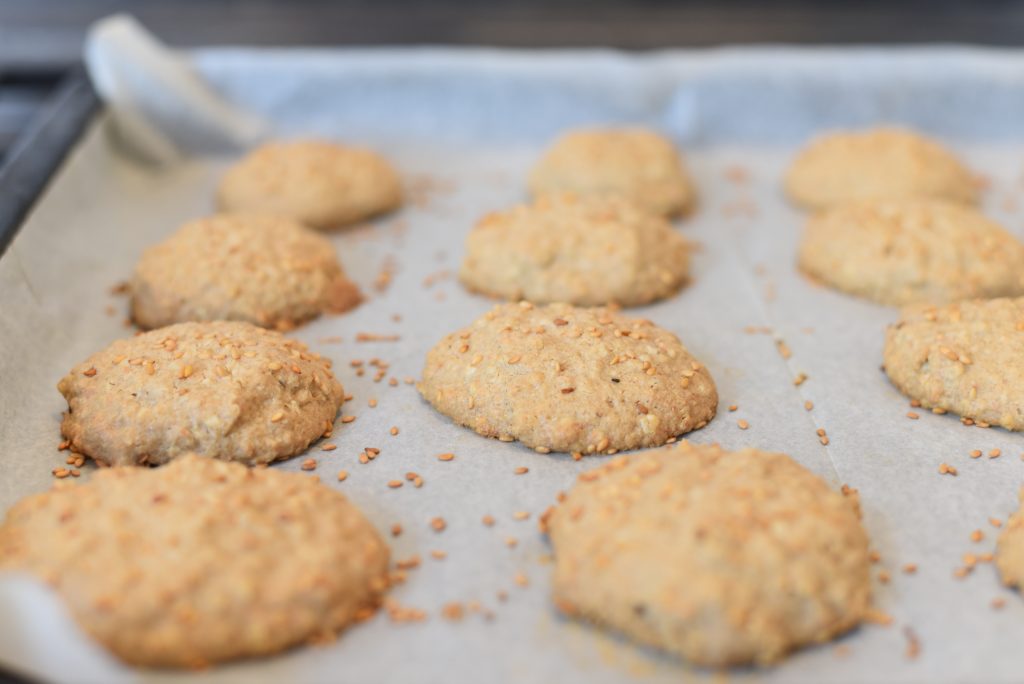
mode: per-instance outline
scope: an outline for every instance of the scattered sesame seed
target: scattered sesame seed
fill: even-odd
[[[321,450],[327,452],[335,450],[337,447],[337,445],[332,443],[328,443],[321,446]]]
[[[970,452],[970,457],[975,459],[980,457],[982,455],[982,451],[980,450],[975,449]]]
[[[736,422],[740,430],[745,430],[749,428],[749,423],[745,420],[741,419]]]
[[[87,370],[83,372],[83,375],[88,377],[92,377],[96,375],[98,371],[94,368],[96,367],[92,367]]]
[[[378,403],[377,399],[373,398],[372,398],[368,400],[368,407],[373,408],[377,407]]]
[[[728,411],[733,412],[735,412],[738,408],[737,404],[732,404],[728,406]]]
[[[352,423],[356,420],[356,416],[352,415],[345,415],[347,416],[342,416],[341,421],[344,424]]]
[[[441,532],[445,530],[447,526],[446,521],[441,517],[435,517],[430,521],[430,525],[433,530],[437,532]]]
[[[520,467],[515,468],[514,472],[516,475],[520,475],[528,473],[529,471],[528,467],[522,466],[518,466]]]
[[[1003,598],[999,597],[993,599],[990,604],[992,609],[996,610],[1000,610],[1005,607],[1007,601]]]
[[[989,455],[988,453],[989,458],[998,458],[1001,454],[1001,450],[997,448],[990,450]]]
[[[443,550],[432,550],[430,553],[433,558],[437,560],[444,560],[447,556],[447,552]]]
[[[938,470],[939,474],[948,474],[954,476],[958,474],[956,468],[945,463],[941,463]]]
[[[510,548],[514,548],[517,546],[518,542],[517,538],[509,536],[505,540],[505,545]]]
[[[906,574],[915,574],[918,568],[917,564],[911,563],[907,563],[902,567],[902,571]]]
[[[284,417],[284,412],[279,411],[274,414],[270,417],[270,422],[275,423],[281,421]]]
[[[495,525],[495,518],[490,515],[484,515],[482,518],[482,522],[484,525],[489,527]]]
[[[808,400],[809,401],[805,401],[804,406],[805,410],[810,411],[814,408],[814,405],[812,401]]]
[[[397,537],[402,534],[403,528],[400,523],[394,523],[391,527],[391,533],[393,537]]]
[[[801,386],[808,378],[806,373],[801,372],[794,378],[793,383],[796,386]]]
[[[442,453],[437,456],[438,460],[446,462],[451,461],[455,458],[455,453]]]
[[[337,477],[338,481],[344,481],[347,479],[348,475],[348,471],[344,470],[342,470],[338,472]]]
[[[891,578],[890,573],[884,570],[880,570],[878,574],[878,581],[883,584],[888,584]]]
[[[984,538],[984,533],[980,529],[976,529],[971,533],[970,537],[971,541],[976,542],[981,542]]]
[[[992,526],[998,528],[1002,526],[1002,522],[1000,519],[993,517],[989,517],[988,521]]]
[[[919,414],[916,413],[912,411],[906,414],[906,417],[913,420],[916,420],[920,418]]]
[[[400,480],[391,480],[386,484],[390,488],[395,489],[399,488],[403,486],[403,482]]]
[[[530,513],[525,511],[518,511],[513,514],[513,518],[518,521],[526,520],[530,517]]]
[[[392,426],[389,431],[390,435],[395,436],[399,435],[399,428],[395,426]]]

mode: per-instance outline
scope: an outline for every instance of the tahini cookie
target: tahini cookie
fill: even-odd
[[[1024,430],[1024,298],[1001,298],[999,299],[966,301],[942,307],[922,306],[905,309],[899,321],[888,328],[884,351],[884,368],[893,384],[904,394],[919,401],[924,408],[949,411],[980,424],[998,425],[1010,430]]]
[[[146,250],[136,267],[131,285],[133,318],[140,327],[150,329],[187,321],[240,320],[266,327],[288,330],[325,312],[340,313],[354,307],[361,299],[359,290],[347,277],[329,240],[296,222],[279,216],[251,214],[220,214],[187,223],[165,241]]]
[[[225,460],[254,464],[266,463],[298,454],[323,433],[330,430],[345,393],[330,369],[331,363],[297,341],[244,322],[181,323],[117,341],[77,365],[57,385],[69,404],[60,429],[72,449],[106,465],[161,464],[190,452]]]
[[[564,302],[580,305],[601,305],[616,303],[626,306],[640,305],[672,295],[686,282],[689,271],[689,244],[664,218],[651,214],[621,196],[554,194],[541,197],[530,204],[487,215],[473,228],[466,241],[466,255],[460,270],[460,280],[471,290],[510,300],[524,299],[535,303]]]
[[[903,199],[911,197],[941,199],[968,204],[977,204],[979,191],[977,179],[953,154],[937,142],[909,130],[893,127],[881,127],[866,130],[833,132],[816,138],[794,160],[785,178],[786,193],[793,202],[807,209],[820,209],[853,200]]]
[[[96,472],[88,484],[57,483],[51,491],[22,500],[10,510],[0,529],[0,568],[34,574],[60,594],[81,628],[123,660],[134,665],[161,667],[192,667],[239,658],[272,654],[295,645],[328,639],[348,625],[371,614],[387,584],[388,549],[372,524],[341,494],[307,476],[187,456],[161,469],[118,467]]]
[[[617,193],[629,198],[655,214],[671,217],[686,213],[696,204],[696,193],[679,152],[668,138],[652,131],[639,128],[601,128],[570,131],[558,139],[547,151],[533,169],[529,177],[529,189],[535,195],[567,191],[579,194],[598,194]]]
[[[217,195],[218,207],[224,211],[242,211],[280,214],[317,229],[332,229],[358,222],[395,209],[401,204],[402,192],[399,175],[385,159],[371,150],[318,140],[268,143],[251,152],[229,170],[222,179]]]
[[[1024,245],[1002,227],[972,207],[947,201],[927,199],[894,200],[851,202],[816,214],[808,220],[799,254],[799,266],[808,275],[841,291],[889,305],[924,303],[942,304],[963,299],[1024,295]]]
[[[669,439],[706,425],[716,415],[717,391],[708,369],[690,354],[676,336],[646,320],[631,318],[606,308],[579,308],[565,304],[537,306],[524,302],[498,306],[466,328],[446,336],[428,354],[418,390],[439,412],[485,436],[518,441],[541,452],[604,453],[663,444]]]
[[[637,642],[663,649],[699,665],[716,666],[771,663],[800,646],[827,641],[859,624],[870,607],[869,542],[861,523],[856,499],[831,490],[825,482],[783,454],[747,449],[729,453],[715,446],[685,444],[618,458],[583,474],[562,501],[544,516],[555,554],[554,601],[563,612],[621,632]]]

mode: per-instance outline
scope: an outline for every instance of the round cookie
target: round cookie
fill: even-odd
[[[935,141],[908,130],[889,126],[858,131],[833,132],[819,137],[810,143],[794,160],[785,178],[785,190],[791,201],[807,209],[819,209],[849,201],[911,198],[933,198],[971,204],[978,203],[978,184],[972,173],[951,153]]]
[[[995,558],[995,563],[1004,584],[1009,587],[1020,588],[1024,583],[1024,507],[1008,518],[1004,529],[998,539]],[[1024,503],[1024,490],[1020,490],[1019,496]]]
[[[105,465],[161,464],[190,452],[220,459],[254,464],[267,463],[300,453],[313,441],[331,429],[345,393],[330,370],[331,362],[308,350],[305,344],[244,322],[180,323],[116,342],[77,365],[57,385],[70,406],[60,427],[72,450],[88,456]]]
[[[485,436],[518,441],[541,452],[605,453],[664,444],[669,439],[704,426],[716,415],[717,391],[708,369],[692,357],[676,336],[645,320],[629,318],[606,308],[579,308],[564,304],[536,306],[525,302],[498,306],[466,328],[446,336],[428,354],[418,390],[441,413]]]
[[[808,275],[839,290],[889,305],[920,303],[942,304],[969,298],[986,298],[1024,294],[1024,245],[1003,228],[971,207],[939,200],[905,199],[848,203],[814,215],[808,220],[799,254],[799,265]]]
[[[221,214],[187,223],[165,241],[146,250],[136,267],[131,286],[133,319],[141,328],[150,329],[187,321],[241,320],[265,327],[287,330],[326,311],[340,313],[357,305],[361,298],[358,288],[346,277],[329,240],[290,219],[268,215],[244,214]]]
[[[669,139],[655,132],[638,128],[579,129],[565,134],[551,146],[531,171],[528,182],[530,191],[535,195],[570,191],[580,194],[598,194],[617,193],[634,200],[638,205],[656,214],[670,217],[688,212],[696,204],[695,190],[678,151]]]
[[[554,601],[563,612],[624,633],[635,641],[663,649],[705,667],[774,662],[794,648],[828,640],[856,626],[870,609],[869,541],[860,523],[858,501],[831,490],[825,482],[785,455],[749,449],[728,453],[715,446],[695,446],[683,445],[619,458],[584,474],[560,504],[545,514],[544,522],[555,552]]]
[[[988,300],[966,301],[939,308],[928,306],[910,308],[903,312],[901,319],[887,329],[884,353],[884,369],[895,386],[904,394],[919,401],[924,408],[950,411],[979,424],[998,425],[1010,430],[1024,430],[1024,298],[1003,298]]]
[[[689,273],[689,245],[666,220],[640,209],[628,199],[612,196],[547,195],[530,204],[485,216],[470,233],[466,242],[466,255],[460,271],[460,279],[471,290],[511,300],[525,299],[536,303],[565,302],[580,305],[600,305],[616,303],[626,306],[636,306],[669,296],[683,285]]]
[[[316,140],[268,143],[251,152],[225,173],[218,190],[217,202],[220,209],[226,211],[249,211],[280,214],[317,229],[331,229],[354,223],[392,210],[400,206],[402,193],[399,175],[383,157],[369,150]]]
[[[51,491],[26,498],[11,508],[0,530],[0,568],[38,575],[62,597],[83,629],[124,661],[137,665],[159,667],[195,667],[219,661],[271,654],[301,643],[321,641],[373,612],[386,585],[389,551],[378,533],[357,508],[341,494],[307,476],[187,456],[162,469],[120,467],[97,472],[88,484],[59,483]]]

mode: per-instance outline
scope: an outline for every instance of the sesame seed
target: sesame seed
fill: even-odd
[[[392,480],[387,483],[388,488],[396,489],[403,486],[403,482],[400,480]]]
[[[444,560],[447,556],[447,552],[440,550],[432,550],[430,553],[433,558],[437,560]]]
[[[441,532],[445,530],[447,526],[446,521],[441,517],[435,517],[430,521],[430,525],[433,530],[437,532]]]
[[[975,449],[970,452],[970,457],[975,459],[979,458],[982,454],[982,451],[980,450]]]
[[[509,536],[505,538],[505,543],[509,548],[513,548],[517,546],[518,542],[517,538]]]
[[[338,445],[331,443],[326,444],[322,445],[321,450],[324,451],[332,451],[336,449]]]
[[[1005,607],[1007,601],[1003,598],[999,597],[992,600],[990,606],[991,604],[992,609],[996,610],[1000,610]]]
[[[482,522],[484,525],[489,527],[495,525],[495,520],[493,516],[489,515],[484,515],[482,518]]]
[[[741,419],[736,422],[740,430],[745,430],[749,428],[749,423],[745,420]]]
[[[348,476],[348,471],[344,470],[340,470],[337,475],[337,479],[339,482],[342,481],[346,480]]]
[[[356,420],[356,416],[352,415],[346,415],[341,417],[341,422],[344,424],[352,423]]]
[[[941,463],[939,467],[939,474],[948,474],[954,476],[958,475],[957,469],[945,463]]]
[[[270,422],[275,423],[280,422],[284,417],[284,412],[279,411],[271,415]]]
[[[984,533],[980,529],[976,529],[971,533],[970,537],[971,541],[978,543],[984,539]]]
[[[397,436],[399,433],[399,428],[395,426],[392,426],[389,431],[392,436]]]
[[[403,530],[402,524],[398,523],[394,523],[391,527],[391,533],[393,537],[400,536]]]
[[[801,372],[794,378],[793,383],[796,386],[801,386],[808,378],[806,373]]]
[[[455,458],[455,453],[442,453],[437,456],[438,460],[446,462],[451,461]]]
[[[520,475],[525,474],[529,472],[528,468],[524,466],[520,466],[520,467],[515,468],[514,472],[516,475]]]
[[[916,413],[911,411],[906,414],[906,417],[913,420],[916,420],[920,418],[919,414]]]
[[[92,377],[96,375],[97,374],[97,370],[93,367],[92,367],[87,370],[83,372],[83,375],[88,377]]]
[[[998,528],[1002,526],[1002,522],[999,518],[990,517],[988,521],[991,526]]]
[[[739,407],[735,404],[733,404],[728,406],[728,411],[733,412],[737,410],[738,408]]]
[[[525,511],[518,511],[513,514],[513,518],[518,521],[526,520],[530,517],[530,513]]]
[[[997,448],[995,449],[990,450],[989,455],[988,453],[989,458],[998,458],[1001,454],[1001,450]]]
[[[902,571],[906,574],[915,574],[917,570],[917,565],[913,563],[907,563],[902,567]]]
[[[317,462],[312,458],[308,458],[303,461],[301,465],[301,469],[305,471],[309,471],[314,470],[317,466]]]
[[[804,407],[806,411],[811,411],[814,407],[814,405],[812,401],[809,400],[804,402]]]

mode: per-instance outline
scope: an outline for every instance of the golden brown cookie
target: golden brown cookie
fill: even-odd
[[[136,267],[131,286],[133,319],[141,328],[150,329],[187,321],[240,320],[262,326],[286,330],[326,312],[340,313],[354,307],[361,299],[358,288],[346,277],[329,240],[290,219],[268,215],[246,214],[220,214],[187,223],[165,241],[146,250]]]
[[[560,504],[546,514],[545,521],[555,553],[554,600],[562,611],[623,633],[638,642],[658,647],[701,665],[718,666],[773,662],[799,646],[827,641],[859,624],[868,610],[870,598],[869,547],[855,498],[849,499],[831,489],[819,478],[785,455],[749,449],[728,453],[715,446],[683,445],[621,457],[584,474]]]
[[[331,427],[345,394],[330,370],[331,362],[308,350],[305,345],[274,332],[241,322],[179,323],[115,342],[74,367],[57,385],[69,404],[60,429],[73,450],[107,465],[161,464],[190,452],[225,460],[252,464],[267,463],[298,454]]]
[[[97,472],[88,484],[58,483],[51,491],[24,499],[10,510],[0,529],[0,568],[33,573],[58,592],[84,630],[126,662],[142,666],[190,667],[239,658],[271,654],[295,645],[330,638],[351,623],[371,614],[387,584],[388,548],[372,525],[343,495],[307,476],[246,467],[189,455],[161,469],[119,467]]]
[[[1004,584],[1010,587],[1019,588],[1024,584],[1024,508],[1020,508],[1007,520],[1005,528],[999,536],[996,551],[995,563]],[[1019,493],[1020,500],[1024,504],[1024,488]]]
[[[821,209],[847,201],[915,198],[934,198],[969,204],[978,203],[978,183],[972,173],[951,153],[935,141],[906,129],[891,127],[881,127],[857,131],[833,132],[816,138],[797,156],[786,175],[785,188],[788,196],[795,203],[809,209]]]
[[[949,411],[981,424],[998,425],[1011,430],[1024,430],[1024,298],[966,301],[942,307],[924,306],[910,308],[904,311],[900,320],[888,328],[884,351],[884,368],[893,384],[904,394],[919,401],[924,408]]]
[[[706,367],[697,361],[674,335],[645,320],[630,318],[607,308],[579,308],[564,304],[537,306],[524,302],[500,305],[464,329],[446,336],[428,354],[418,390],[439,412],[483,435],[507,441],[516,440],[539,451],[602,453],[660,445],[674,437],[706,425],[716,415],[717,389]]]
[[[561,194],[545,196],[530,204],[485,216],[467,237],[466,252],[459,278],[471,290],[511,300],[524,299],[535,303],[564,302],[580,305],[600,305],[615,303],[626,306],[636,306],[669,296],[683,285],[689,273],[689,245],[666,220],[640,209],[630,201],[617,196],[581,196]]]
[[[317,229],[333,229],[357,222],[392,210],[400,206],[402,194],[399,176],[389,163],[379,155],[369,150],[316,140],[268,143],[250,153],[228,171],[223,178],[218,191],[217,202],[221,210],[280,214]]]
[[[669,139],[652,131],[639,128],[602,128],[570,131],[557,140],[532,170],[529,179],[529,189],[535,195],[565,192],[584,194],[618,193],[632,200],[655,214],[672,217],[688,212],[696,202],[695,190],[678,151]]]
[[[839,290],[889,305],[920,303],[941,304],[971,298],[1024,295],[1024,245],[1002,227],[971,207],[941,200],[905,199],[846,203],[819,213],[808,220],[799,254],[799,266],[810,276]]]

